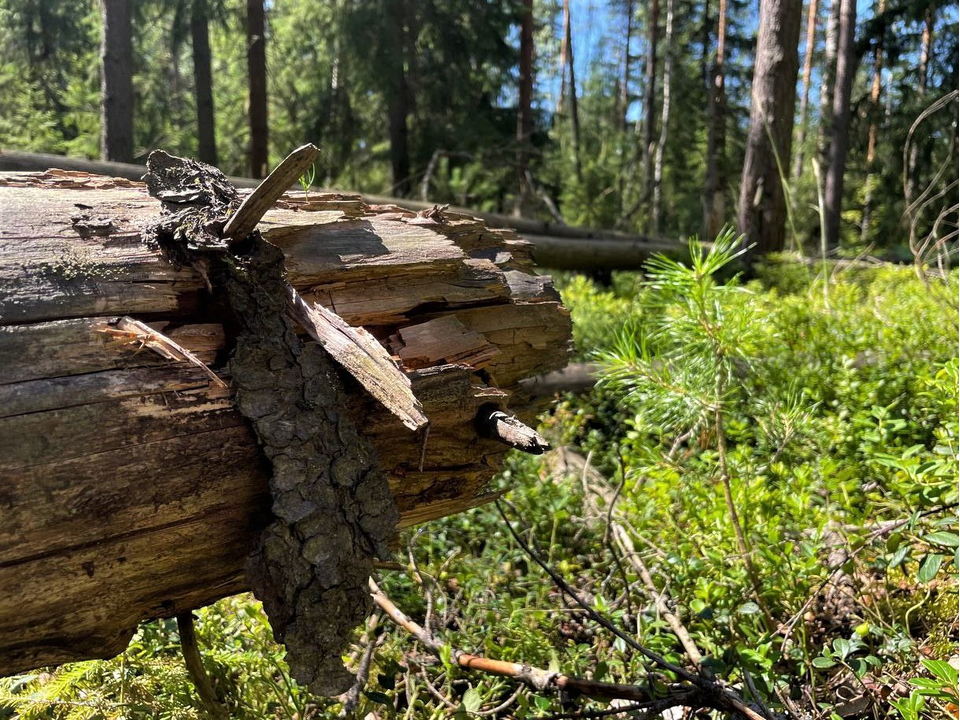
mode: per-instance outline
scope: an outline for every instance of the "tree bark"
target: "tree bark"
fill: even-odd
[[[833,95],[833,108],[824,185],[824,215],[825,243],[828,248],[839,248],[843,192],[849,136],[851,93],[856,68],[855,41],[856,17],[856,0],[840,0],[840,19],[837,50],[836,84]]]
[[[388,116],[392,178],[392,193],[400,197],[408,197],[412,188],[410,156],[408,136],[408,118],[410,111],[409,87],[405,67],[407,52],[406,30],[407,20],[406,0],[396,0],[387,4],[385,27],[387,41],[386,55],[390,64],[383,70],[390,75],[387,94]]]
[[[533,63],[534,55],[533,20],[533,0],[523,0],[520,22],[520,45],[518,101],[516,136],[517,147],[516,158],[517,195],[514,205],[514,215],[522,215],[530,189],[527,185],[527,174],[529,163],[532,128]]]
[[[933,38],[934,21],[932,5],[926,9],[921,40],[920,60],[918,70],[918,96],[922,101],[926,94],[928,79],[928,70]],[[919,146],[916,136],[908,154],[908,170],[907,175],[906,198],[908,206],[916,196],[917,180],[916,176],[919,158]]]
[[[134,129],[133,125],[134,99],[132,72],[133,67],[131,9],[129,0],[100,0],[102,26],[101,55],[101,159],[119,162],[132,162],[134,153]]]
[[[268,171],[268,124],[265,13],[263,0],[247,0],[247,54],[250,143],[250,175],[255,178],[264,178]]]
[[[5,509],[0,538],[0,674],[78,659],[109,656],[122,650],[140,619],[173,616],[246,588],[243,564],[272,513],[259,445],[228,389],[210,381],[209,368],[230,383],[227,366],[236,330],[207,294],[205,279],[187,266],[175,267],[141,239],[141,232],[157,221],[161,209],[138,182],[63,171],[0,176],[0,228],[17,226],[17,234],[0,234],[0,501]],[[529,246],[509,231],[492,231],[475,218],[447,211],[438,217],[391,209],[376,211],[353,195],[289,193],[261,221],[259,230],[286,255],[287,279],[310,302],[321,302],[352,325],[362,325],[397,358],[432,426],[426,444],[344,375],[347,413],[376,450],[404,527],[459,511],[491,499],[482,493],[508,446],[480,435],[474,421],[498,407],[528,423],[539,407],[522,389],[519,381],[566,364],[571,322],[548,278],[533,276]],[[192,352],[211,368],[166,360],[132,338],[117,341],[115,317],[133,315]]]
[[[874,54],[873,73],[868,111],[869,115],[868,142],[866,159],[867,171],[865,186],[864,206],[861,227],[861,242],[865,244],[869,240],[872,209],[872,196],[874,180],[874,167],[878,132],[880,117],[880,98],[882,86],[882,77],[885,27],[882,23]],[[877,16],[882,19],[885,9],[885,0],[878,0],[877,9]]]
[[[569,5],[569,0],[564,0],[564,39],[566,50],[567,69],[569,78],[569,86],[568,95],[570,107],[575,175],[578,181],[582,181],[582,168],[580,150],[580,128],[578,102],[574,64],[574,53],[572,37],[572,23]]]
[[[710,80],[708,88],[708,127],[707,162],[704,193],[703,240],[711,240],[717,236],[723,226],[726,212],[725,203],[727,176],[726,147],[726,119],[725,64],[726,24],[727,0],[719,0],[717,32],[717,54],[710,72]]]
[[[825,46],[820,85],[820,120],[818,128],[818,152],[820,167],[825,168],[828,162],[829,144],[832,136],[833,114],[833,100],[836,82],[837,58],[841,4],[842,0],[830,0],[825,31]]]
[[[665,32],[665,46],[663,78],[663,100],[661,114],[661,131],[657,146],[654,165],[654,180],[651,227],[651,232],[655,234],[659,233],[662,213],[663,156],[668,137],[669,122],[670,116],[671,80],[673,57],[672,46],[673,36],[674,0],[667,0],[667,14]]]
[[[192,44],[194,81],[195,86],[198,135],[198,160],[216,166],[217,160],[211,64],[211,54],[209,42],[209,24],[207,4],[205,0],[194,0],[191,9],[190,27]]]
[[[780,251],[784,246],[787,205],[778,168],[778,159],[782,163],[790,159],[798,70],[798,47],[802,10],[802,0],[761,0],[759,26],[751,102],[751,113],[738,208],[739,226],[750,243],[755,243],[754,255]]]
[[[799,128],[796,145],[792,176],[796,180],[802,176],[807,129],[809,120],[808,109],[813,60],[815,51],[818,4],[818,0],[809,0],[804,64],[802,80],[802,88],[800,97]]]
[[[644,189],[642,197],[644,205],[649,201],[652,194],[654,180],[652,169],[655,119],[656,109],[656,75],[659,23],[659,0],[651,0],[648,19],[648,41],[644,96],[645,100],[644,121],[642,139],[642,166]],[[647,223],[651,222],[648,216]]]

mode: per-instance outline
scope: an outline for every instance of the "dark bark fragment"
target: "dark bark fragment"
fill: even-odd
[[[292,676],[318,694],[335,695],[349,688],[353,679],[342,666],[341,653],[356,627],[370,611],[371,603],[366,587],[374,556],[385,557],[399,517],[373,448],[344,413],[345,396],[334,362],[318,344],[301,342],[287,313],[287,286],[282,251],[254,232],[241,247],[226,251],[224,241],[217,238],[225,214],[240,203],[235,192],[220,172],[195,162],[159,155],[151,157],[147,181],[152,193],[165,200],[165,220],[154,230],[163,247],[205,270],[215,290],[223,293],[234,313],[238,331],[229,370],[237,385],[237,406],[250,422],[273,469],[270,481],[274,519],[263,532],[247,564],[247,576],[256,596],[262,600],[277,639],[286,645]]]

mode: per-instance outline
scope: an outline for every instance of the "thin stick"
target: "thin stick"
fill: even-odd
[[[203,666],[201,656],[199,652],[192,613],[188,611],[180,614],[176,617],[180,639],[181,648],[188,674],[197,692],[205,713],[214,720],[229,720],[230,715],[228,710],[219,700]]]
[[[453,648],[450,654],[453,661],[460,667],[499,676],[512,678],[539,692],[547,690],[561,690],[601,700],[623,699],[641,702],[649,702],[655,699],[651,689],[636,685],[606,683],[562,674],[522,664],[491,659],[475,655]],[[444,644],[428,633],[425,629],[402,612],[380,589],[371,578],[369,584],[373,600],[393,622],[407,631],[435,656],[440,657]],[[696,689],[672,685],[669,697],[675,705],[696,705],[699,701]]]
[[[315,160],[319,153],[319,148],[309,143],[292,151],[246,198],[224,227],[223,234],[230,244],[242,241],[252,233],[263,216],[276,202],[297,180]]]

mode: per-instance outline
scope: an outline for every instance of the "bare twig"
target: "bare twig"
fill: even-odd
[[[513,527],[503,510],[502,500],[497,500],[495,504],[511,535],[525,553],[549,575],[558,589],[583,609],[589,617],[652,662],[694,686],[698,693],[698,702],[703,705],[733,712],[750,720],[763,720],[762,716],[747,706],[742,699],[733,692],[715,681],[695,674],[671,662],[637,642],[635,638],[619,629],[609,620],[598,612],[587,602],[523,540]]]
[[[377,636],[377,628],[379,620],[379,614],[375,613],[368,618],[366,630],[362,641],[365,646],[358,665],[355,683],[346,692],[339,696],[341,707],[340,718],[346,718],[351,716],[359,703],[360,695],[368,681],[373,654],[380,642],[385,636]]]
[[[607,683],[567,675],[522,664],[490,659],[472,654],[453,648],[450,652],[450,659],[461,668],[514,679],[537,691],[559,690],[600,700],[622,699],[643,702],[656,700],[652,688],[636,685]],[[407,631],[435,656],[442,657],[444,644],[428,633],[421,626],[399,610],[371,578],[369,583],[373,600],[393,622]],[[674,685],[667,688],[673,706],[687,705],[692,706],[698,704],[698,691],[694,688]]]
[[[188,611],[176,616],[181,648],[188,674],[197,692],[204,711],[212,720],[229,720],[230,714],[228,710],[220,701],[203,666],[201,656],[199,652],[192,613]]]
[[[222,387],[228,386],[224,381],[194,354],[171,339],[142,322],[125,315],[99,330],[104,334],[131,342],[139,342],[142,347],[147,347],[164,357],[171,360],[190,363],[202,369],[214,383]]]

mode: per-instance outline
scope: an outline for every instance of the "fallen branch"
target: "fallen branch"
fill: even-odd
[[[491,659],[471,654],[453,647],[449,656],[459,667],[498,676],[512,678],[539,692],[555,690],[606,701],[620,699],[645,703],[652,702],[670,702],[669,707],[699,705],[696,688],[669,685],[666,697],[658,697],[654,688],[635,685],[607,683],[567,675],[522,664]],[[406,615],[383,593],[374,581],[370,578],[369,586],[374,601],[394,623],[403,628],[439,659],[445,645],[436,639],[421,626]]]
[[[739,696],[716,681],[702,677],[668,661],[663,657],[640,644],[635,638],[619,629],[608,619],[599,613],[586,601],[522,539],[505,514],[500,499],[495,504],[510,533],[521,549],[526,554],[549,575],[561,592],[572,600],[585,611],[588,617],[619,638],[629,646],[661,668],[670,672],[694,686],[691,690],[696,689],[696,702],[690,705],[706,706],[734,713],[749,720],[764,720],[763,716],[751,709]]]

